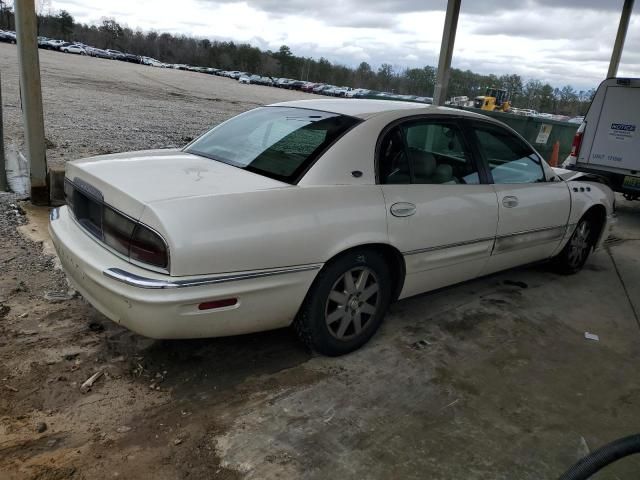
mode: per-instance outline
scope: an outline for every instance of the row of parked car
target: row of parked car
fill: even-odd
[[[162,68],[170,68],[214,75],[235,79],[242,84],[254,84],[301,91],[323,95],[348,98],[374,98],[409,101],[428,104],[432,103],[432,97],[404,95],[361,88],[355,88],[344,86],[337,86],[325,83],[311,82],[288,78],[282,78],[252,74],[248,72],[232,70],[226,70],[210,67],[193,66],[184,64],[167,64],[150,57],[132,54],[113,49],[101,49],[78,42],[70,42],[41,36],[37,38],[39,48],[59,51],[65,53],[91,56],[99,58],[118,60],[147,65]],[[0,41],[16,43],[15,32],[5,31],[0,30]]]
[[[50,39],[46,37],[38,37],[38,44],[39,48],[60,51],[64,53],[93,56],[93,57],[102,58],[125,61],[133,63],[147,63],[147,57],[144,57],[129,53],[122,52],[114,49],[102,49],[94,47],[78,42],[72,42],[56,39]],[[159,63],[153,59],[148,59]]]
[[[162,66],[184,70],[220,76],[236,80],[242,84],[253,84],[295,90],[323,95],[348,98],[373,98],[408,101],[427,104],[431,104],[433,99],[430,97],[410,95],[404,95],[361,88],[354,88],[346,86],[337,86],[325,83],[311,82],[294,79],[265,76],[237,70],[226,70],[210,67],[203,67],[180,64],[162,64]]]
[[[368,89],[334,85],[286,78],[276,78],[257,75],[252,75],[246,72],[228,71],[221,71],[215,74],[237,79],[239,83],[264,85],[287,89],[296,90],[323,95],[348,98],[374,98],[409,101],[428,104],[431,104],[433,99],[429,97],[409,95],[401,95],[393,93],[376,91]]]

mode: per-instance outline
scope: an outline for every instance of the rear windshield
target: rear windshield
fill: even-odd
[[[295,183],[314,161],[321,154],[344,133],[360,121],[355,118],[333,113],[290,107],[262,107],[242,114],[212,129],[185,148],[186,152],[202,156],[288,183]]]

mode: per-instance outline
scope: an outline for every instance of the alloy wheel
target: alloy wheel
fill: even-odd
[[[349,340],[359,335],[368,327],[378,310],[381,296],[379,283],[374,271],[367,267],[362,266],[350,269],[338,278],[331,289],[326,302],[325,313],[325,319],[328,330],[332,336],[341,341]]]
[[[579,267],[587,256],[591,247],[590,236],[591,238],[591,231],[589,222],[583,220],[578,226],[575,231],[569,242],[568,263],[573,267]]]

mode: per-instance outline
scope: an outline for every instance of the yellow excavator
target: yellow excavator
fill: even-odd
[[[507,112],[511,109],[511,105],[508,91],[504,89],[489,88],[486,92],[485,96],[477,96],[474,100],[474,107],[484,110],[491,111],[498,111]]]

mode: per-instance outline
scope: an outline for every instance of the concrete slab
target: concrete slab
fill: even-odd
[[[340,359],[313,358],[303,367],[326,374],[322,380],[303,389],[284,389],[237,416],[228,432],[216,439],[217,449],[226,466],[242,471],[250,478],[403,478],[528,479],[555,478],[590,449],[632,432],[640,407],[635,399],[640,390],[636,364],[640,355],[640,330],[607,251],[593,256],[586,270],[575,276],[560,277],[539,267],[515,270],[428,295],[399,302],[372,343],[359,352]],[[617,466],[621,478],[638,470],[638,461]],[[600,341],[586,340],[585,330],[600,335]],[[629,252],[620,248],[620,261],[625,262]]]

